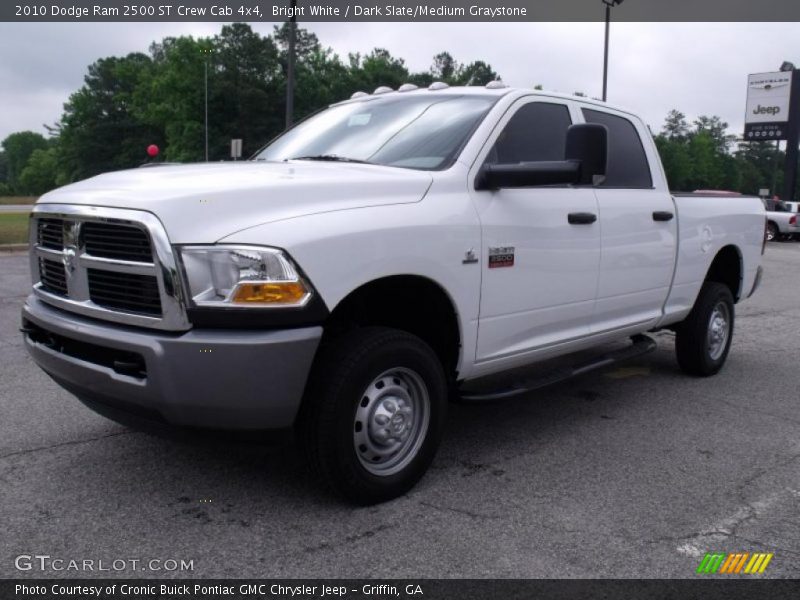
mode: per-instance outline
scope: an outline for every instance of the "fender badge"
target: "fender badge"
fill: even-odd
[[[472,248],[465,252],[465,258],[463,259],[462,264],[471,264],[478,263],[479,259]]]
[[[489,247],[488,268],[492,268],[513,267],[515,259],[515,247]]]

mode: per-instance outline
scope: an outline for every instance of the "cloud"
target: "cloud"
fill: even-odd
[[[609,101],[637,112],[657,131],[669,109],[677,108],[692,118],[705,114],[721,116],[736,134],[742,131],[747,73],[775,70],[785,60],[800,59],[795,23],[612,23],[609,87]],[[602,93],[603,23],[310,23],[303,24],[343,58],[350,52],[366,53],[378,45],[405,59],[411,70],[427,70],[435,54],[446,49],[460,61],[486,60],[512,86],[529,87],[540,83],[547,89],[570,93],[578,91],[597,98]],[[210,36],[220,31],[220,23],[2,23],[0,31],[0,127],[0,140],[13,131],[28,129],[43,132],[42,124],[56,122],[70,93],[81,87],[87,66],[100,57],[146,51],[151,42],[172,35]],[[257,23],[252,27],[264,35],[271,33],[274,23]]]

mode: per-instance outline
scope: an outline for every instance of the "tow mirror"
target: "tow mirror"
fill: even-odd
[[[565,160],[498,164],[487,164],[483,166],[476,179],[475,185],[477,190],[571,184],[576,185],[599,185],[605,178],[607,159],[607,128],[602,124],[577,124],[569,127],[566,135]]]
[[[570,161],[576,161],[580,163],[580,171],[577,184],[582,185],[600,185],[605,179],[607,166],[608,144],[608,131],[605,125],[599,124],[587,123],[573,125],[568,128],[565,152],[565,160]]]

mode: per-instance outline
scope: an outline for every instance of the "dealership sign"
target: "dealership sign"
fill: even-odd
[[[793,71],[755,74],[749,75],[744,137],[746,141],[786,140],[788,135],[790,115],[792,82]]]

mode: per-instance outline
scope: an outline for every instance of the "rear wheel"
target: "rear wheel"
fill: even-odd
[[[676,354],[679,365],[684,372],[694,375],[709,376],[717,373],[725,363],[732,341],[734,322],[734,309],[733,296],[727,286],[717,282],[705,282],[691,312],[676,330]]]
[[[371,504],[388,500],[405,493],[422,477],[432,461],[442,433],[446,413],[447,383],[440,361],[430,347],[417,337],[402,331],[379,327],[357,329],[335,340],[322,349],[312,376],[300,420],[304,449],[313,470],[333,489],[351,501],[361,504]]]
[[[777,227],[775,223],[769,222],[767,225],[766,233],[766,237],[767,241],[773,241],[777,237],[779,232]]]

